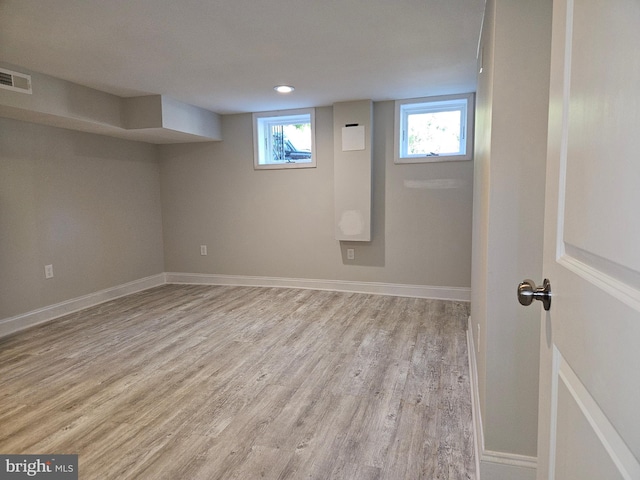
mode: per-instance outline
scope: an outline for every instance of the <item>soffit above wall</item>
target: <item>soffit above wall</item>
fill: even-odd
[[[24,121],[155,144],[184,143],[218,141],[222,140],[219,114],[160,95],[125,98],[10,65],[10,69],[31,75],[32,94],[0,89],[0,116]]]

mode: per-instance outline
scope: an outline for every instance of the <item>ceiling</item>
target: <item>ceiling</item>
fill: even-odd
[[[162,94],[221,114],[328,105],[341,101],[368,99],[376,101],[476,91],[476,56],[485,0],[54,0],[0,0],[0,61],[125,97],[152,94]],[[297,89],[290,95],[277,94],[272,88],[279,84],[293,84]]]

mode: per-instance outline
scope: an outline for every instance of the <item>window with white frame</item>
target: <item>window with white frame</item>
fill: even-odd
[[[422,98],[396,101],[395,156],[395,163],[415,163],[466,160],[472,160],[473,138],[473,119],[474,113],[473,94],[464,94]]]
[[[315,109],[301,109],[285,111],[253,113],[254,155],[254,168],[259,169],[307,168],[316,166],[314,146],[315,140]]]

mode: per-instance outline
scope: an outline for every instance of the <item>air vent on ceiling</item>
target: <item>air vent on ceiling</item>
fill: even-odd
[[[29,75],[16,72],[4,69],[0,69],[0,88],[30,94],[32,93],[31,80],[31,76]]]

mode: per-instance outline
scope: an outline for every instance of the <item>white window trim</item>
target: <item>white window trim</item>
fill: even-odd
[[[253,113],[253,130],[254,152],[254,169],[258,170],[269,169],[313,168],[316,168],[315,135],[315,108],[304,108],[306,109],[282,110],[266,112]],[[311,162],[272,164],[260,164],[260,157],[260,138],[258,120],[267,117],[283,117],[286,121],[286,117],[294,116],[297,115],[309,115],[311,127]]]
[[[428,163],[454,161],[467,161],[473,159],[474,104],[474,93],[450,95],[416,98],[404,100],[396,100],[395,105],[394,144],[394,163],[399,164]],[[402,106],[423,103],[433,103],[450,101],[460,99],[466,99],[467,103],[466,116],[466,123],[464,128],[466,152],[464,155],[431,155],[403,157],[401,153],[402,145],[402,135],[405,128],[402,116]]]

